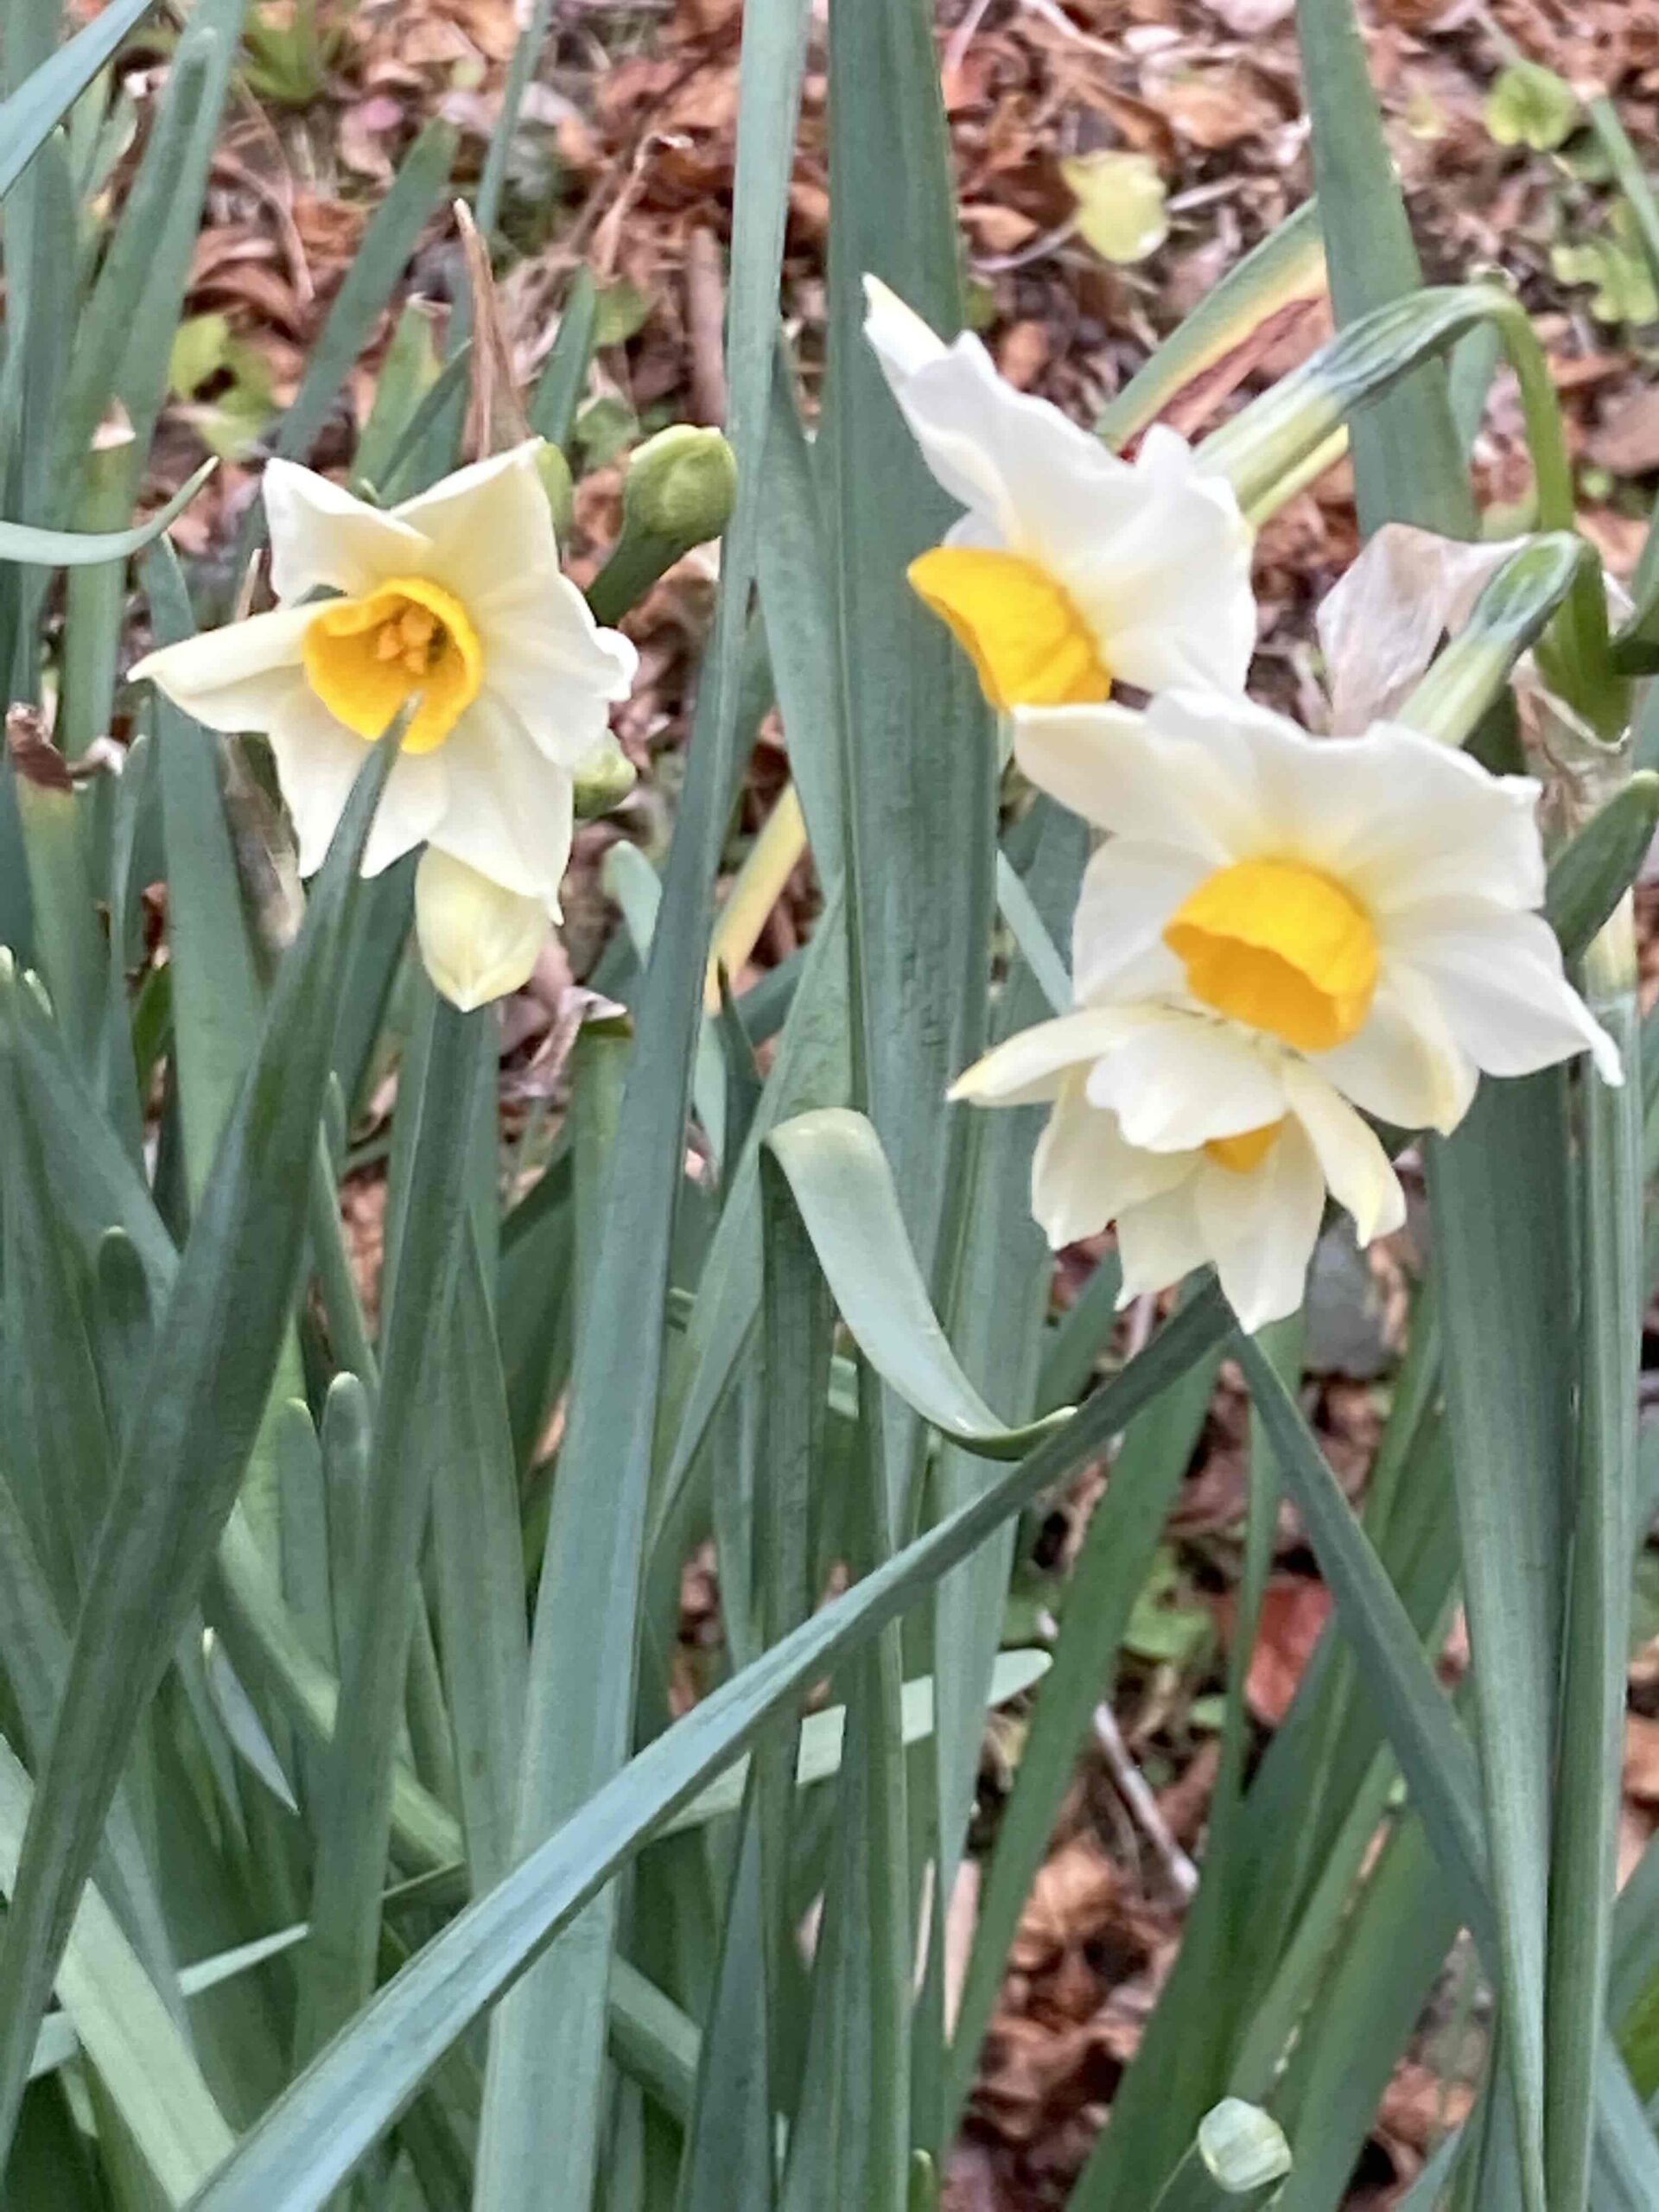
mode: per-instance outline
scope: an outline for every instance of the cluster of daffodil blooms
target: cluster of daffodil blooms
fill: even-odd
[[[971,334],[946,346],[888,290],[871,283],[868,333],[928,467],[967,512],[910,576],[972,657],[987,697],[1012,723],[1014,756],[1030,780],[1107,835],[1088,864],[1072,929],[1073,1009],[1007,1039],[962,1076],[952,1095],[987,1105],[1052,1102],[1033,1164],[1033,1211],[1056,1248],[1116,1224],[1125,1300],[1212,1262],[1243,1325],[1253,1330],[1297,1308],[1328,1193],[1351,1214],[1362,1243],[1402,1224],[1403,1193],[1367,1114],[1404,1128],[1452,1131],[1469,1109],[1479,1076],[1517,1077],[1588,1050],[1606,1082],[1620,1081],[1618,1053],[1566,978],[1557,940],[1541,914],[1546,874],[1532,779],[1491,774],[1466,753],[1386,721],[1352,738],[1317,738],[1243,694],[1256,626],[1248,529],[1231,487],[1168,429],[1153,428],[1128,462],[1048,404],[1007,386]],[[1114,699],[1119,683],[1149,696],[1142,709]]]
[[[1243,1323],[1252,1330],[1296,1308],[1329,1192],[1367,1241],[1402,1223],[1402,1192],[1367,1116],[1449,1133],[1468,1110],[1479,1075],[1520,1076],[1588,1049],[1606,1081],[1619,1081],[1618,1055],[1569,983],[1541,906],[1546,877],[1532,779],[1491,774],[1467,754],[1389,721],[1353,737],[1318,739],[1244,696],[1256,626],[1249,531],[1232,487],[1171,429],[1154,425],[1128,462],[1047,404],[1008,386],[971,334],[947,346],[890,292],[872,282],[868,334],[932,474],[966,511],[944,542],[912,564],[911,582],[968,652],[1028,778],[1107,836],[1088,865],[1072,930],[1073,1010],[1008,1039],[960,1077],[954,1096],[988,1105],[1052,1102],[1033,1166],[1033,1211],[1057,1248],[1116,1223],[1127,1299],[1212,1262]],[[468,1008],[522,985],[557,919],[580,776],[603,776],[620,758],[607,716],[632,680],[636,654],[563,573],[535,441],[467,468],[389,512],[280,459],[264,472],[275,609],[152,653],[135,669],[209,728],[267,734],[307,874],[319,867],[369,744],[411,710],[365,855],[372,874],[418,846],[417,939],[436,988]]]

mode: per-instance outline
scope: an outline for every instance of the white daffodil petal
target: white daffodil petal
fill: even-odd
[[[558,554],[551,513],[537,464],[542,441],[532,440],[456,472],[393,511],[397,522],[418,531],[432,548],[426,571],[473,608],[505,578],[553,575],[558,570]]]
[[[1481,898],[1513,909],[1537,906],[1543,899],[1546,868],[1535,815],[1540,787],[1532,778],[1493,775],[1467,753],[1399,726],[1377,724],[1362,738],[1325,741],[1313,747],[1313,777],[1306,777],[1305,755],[1287,750],[1282,776],[1300,786],[1308,838],[1382,922],[1424,900],[1454,896]]]
[[[1001,541],[1012,550],[1040,557],[1045,524],[1063,510],[1080,509],[1090,493],[1129,469],[1049,403],[1019,391],[999,376],[978,338],[967,333],[926,355],[910,319],[900,324],[889,309],[872,313],[865,326],[892,392],[933,475],[949,494],[982,519],[994,524]]]
[[[1128,1142],[1157,1151],[1192,1150],[1212,1140],[1247,1132],[1278,1122],[1287,1110],[1281,1055],[1255,1050],[1244,1033],[1230,1026],[1171,1009],[1163,1019],[1138,1027],[1095,1064],[1086,1081],[1090,1102],[1115,1111]]]
[[[1103,657],[1116,678],[1151,693],[1184,685],[1241,692],[1255,648],[1258,614],[1250,580],[1252,537],[1229,482],[1204,469],[1186,442],[1166,425],[1148,429],[1130,474],[1138,512],[1109,528],[1093,499],[1058,543],[1050,537],[1054,563],[1101,641]]]
[[[1072,930],[1073,988],[1079,1001],[1092,1001],[1106,995],[1120,1000],[1166,995],[1179,990],[1184,982],[1182,965],[1163,941],[1162,931],[1173,913],[1211,868],[1209,861],[1179,849],[1118,838],[1107,841],[1091,857],[1085,870]]]
[[[296,689],[305,690],[302,664],[302,640],[315,612],[311,607],[280,609],[161,647],[142,658],[130,671],[130,681],[152,681],[172,702],[211,729],[263,733],[284,712]]]
[[[1122,1274],[1119,1306],[1139,1296],[1168,1289],[1211,1258],[1198,1219],[1193,1196],[1196,1177],[1158,1196],[1123,1209],[1116,1221],[1116,1239]]]
[[[1362,1245],[1399,1229],[1405,1220],[1405,1197],[1389,1158],[1370,1127],[1331,1085],[1294,1060],[1286,1068],[1286,1090],[1291,1112],[1312,1144],[1322,1176],[1332,1196],[1353,1217],[1357,1239]]]
[[[371,747],[337,721],[308,690],[302,688],[268,732],[281,790],[296,831],[300,874],[309,876],[321,865],[355,780],[366,764]],[[372,824],[363,864],[364,874],[373,876],[424,840],[443,807],[445,779],[441,754],[403,755],[395,762]]]
[[[423,574],[430,548],[423,534],[396,516],[372,507],[332,481],[292,462],[275,457],[266,463],[261,484],[269,525],[271,588],[280,601],[291,603],[321,586],[351,595],[367,592],[389,575]]]
[[[1015,760],[1030,779],[1063,804],[1099,827],[1144,843],[1188,849],[1217,866],[1259,849],[1271,832],[1255,796],[1253,763],[1239,725],[1261,711],[1233,702],[1219,702],[1213,717],[1205,701],[1194,711],[1194,694],[1160,698],[1142,712],[1113,704],[1016,709],[1014,714]]]
[[[950,1091],[950,1099],[982,1104],[1012,1105],[1046,1102],[1058,1096],[1067,1070],[1091,1061],[1122,1039],[1147,1016],[1141,1010],[1085,1008],[1036,1025],[1015,1034],[991,1050],[958,1078]]]
[[[638,652],[625,636],[596,625],[584,596],[569,580],[556,573],[530,575],[494,589],[477,602],[474,610],[484,652],[488,688],[507,702],[546,756],[569,768],[581,765],[603,743],[608,730],[608,702],[626,697],[637,670]]]
[[[1214,1258],[1224,1292],[1243,1327],[1250,1333],[1296,1311],[1304,1300],[1306,1273],[1323,1214],[1325,1185],[1312,1147],[1296,1122],[1291,1121],[1256,1168],[1241,1174],[1211,1164],[1194,1179],[1193,1207],[1206,1248]]]
[[[1525,1075],[1590,1050],[1603,1080],[1616,1085],[1624,1080],[1618,1048],[1565,977],[1559,943],[1540,915],[1503,912],[1471,900],[1446,899],[1437,906],[1421,906],[1398,918],[1395,932],[1399,954],[1433,991],[1458,1042],[1481,1070],[1501,1077]]]
[[[1034,1152],[1032,1173],[1032,1211],[1055,1250],[1098,1232],[1124,1209],[1157,1196],[1188,1178],[1195,1167],[1192,1156],[1146,1152],[1124,1143],[1114,1116],[1089,1104],[1081,1073],[1072,1071],[1066,1077]]]
[[[518,989],[528,980],[551,932],[552,920],[543,902],[504,888],[447,853],[429,847],[416,871],[415,898],[417,938],[424,964],[435,988],[461,1011],[468,1011]]]
[[[890,377],[906,377],[944,355],[947,348],[930,326],[880,279],[866,273],[863,283],[867,308],[865,334]]]
[[[486,691],[468,709],[438,758],[449,764],[448,786],[442,812],[425,833],[433,843],[505,887],[521,894],[554,900],[569,858],[574,828],[574,782],[569,772],[544,758],[511,709]]]
[[[1476,1067],[1454,1038],[1434,993],[1404,965],[1397,963],[1383,974],[1363,1027],[1345,1045],[1312,1057],[1309,1064],[1362,1109],[1408,1129],[1433,1128],[1446,1134],[1455,1128],[1471,1103],[1478,1077]]]

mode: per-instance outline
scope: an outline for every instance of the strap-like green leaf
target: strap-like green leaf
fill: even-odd
[[[191,2212],[317,2212],[468,2024],[499,1997],[620,1868],[792,1700],[899,1615],[1013,1512],[1076,1472],[1117,1430],[1222,1339],[1230,1321],[1213,1292],[1197,1300],[1063,1428],[967,1506],[899,1553],[675,1723],[421,1952],[243,2139],[229,2162],[196,2198]]]
[[[169,2205],[180,2207],[228,2153],[234,2139],[191,2052],[188,2041],[98,1888],[88,1885],[80,1895],[56,1976],[66,2013]],[[29,1778],[9,1746],[0,1740],[0,1884],[10,1890],[33,1798]]]
[[[295,1288],[303,1233],[305,1178],[327,1077],[333,1015],[364,842],[396,745],[386,742],[369,756],[272,1000],[257,1058],[219,1147],[157,1334],[141,1402],[88,1578],[50,1750],[40,1775],[0,1953],[0,2142],[10,2144],[39,2021],[133,1736],[200,1587],[257,1437]]]
[[[0,200],[4,198],[44,141],[115,53],[124,39],[148,11],[154,0],[111,0],[112,3],[76,33],[0,105]]]
[[[997,1418],[962,1370],[931,1306],[910,1243],[892,1172],[869,1120],[849,1109],[828,1109],[800,1116],[774,1131],[767,1142],[786,1176],[843,1319],[868,1363],[924,1420],[963,1446],[995,1458],[1016,1459],[1070,1416],[1068,1408],[1013,1427]]]
[[[761,472],[787,194],[807,22],[801,0],[756,0],[744,17],[728,326],[729,435],[738,462],[738,504],[723,546],[721,588],[655,934],[638,1007],[638,1037],[601,1193],[606,1238],[599,1265],[587,1282],[539,1586],[532,1645],[516,1847],[531,1849],[602,1789],[625,1762],[634,1717],[634,1662],[672,1226],[683,1173],[684,1128],[700,1022],[715,876],[730,810],[743,658],[764,491]],[[529,2212],[550,2201],[584,2202],[598,2157],[604,2085],[604,2024],[615,1904],[611,1896],[494,2018],[480,2133],[474,2199],[480,2212]]]

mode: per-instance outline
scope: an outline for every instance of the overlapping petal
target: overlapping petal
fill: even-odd
[[[1363,1109],[1405,1126],[1452,1129],[1467,1109],[1478,1073],[1516,1075],[1590,1050],[1607,1080],[1618,1080],[1618,1054],[1565,977],[1553,936],[1538,914],[1546,874],[1531,779],[1492,775],[1471,758],[1402,727],[1382,723],[1356,739],[1314,741],[1287,718],[1245,702],[1175,690],[1136,712],[1113,703],[1016,711],[1014,753],[1028,776],[1113,836],[1090,863],[1073,931],[1074,985],[1084,1004],[1123,1003],[1151,995],[1179,1006],[1199,999],[1243,1021],[1267,1021]],[[1270,931],[1246,904],[1281,877],[1294,889],[1298,874],[1307,914],[1348,910],[1367,937],[1359,994],[1343,996],[1334,969],[1322,1003],[1321,946],[1310,938],[1306,976],[1274,967],[1297,928],[1295,907]],[[1195,963],[1202,938],[1185,921],[1196,889],[1212,883],[1239,914],[1240,950],[1229,996]],[[1135,1104],[1129,1135],[1153,1142],[1154,1108]],[[1319,1023],[1293,1022],[1290,1008],[1324,1003]]]
[[[1003,550],[1030,563],[1058,584],[1088,634],[1107,678],[1150,690],[1182,682],[1241,689],[1255,644],[1255,611],[1249,580],[1251,536],[1229,482],[1205,469],[1184,439],[1165,426],[1149,430],[1135,461],[1125,461],[1047,402],[1016,390],[998,375],[981,342],[967,333],[947,346],[884,286],[868,278],[867,334],[930,471],[965,511],[946,543]]]
[[[1379,1141],[1352,1107],[1296,1055],[1205,1015],[1149,1004],[1120,1008],[1083,1008],[1008,1039],[957,1082],[952,1095],[988,1105],[1048,1099],[1052,1108],[1033,1161],[1032,1211],[1056,1249],[1116,1224],[1125,1297],[1167,1287],[1199,1264],[1214,1264],[1243,1323],[1254,1330],[1299,1305],[1327,1192],[1351,1213],[1362,1243],[1400,1226],[1405,1210],[1399,1184]]]

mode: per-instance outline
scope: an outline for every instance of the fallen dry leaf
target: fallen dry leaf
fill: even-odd
[[[1266,1726],[1278,1727],[1288,1711],[1298,1685],[1331,1614],[1332,1600],[1325,1585],[1306,1577],[1279,1576],[1270,1580],[1264,1592],[1261,1620],[1246,1680],[1246,1700],[1254,1716]]]
[[[1586,442],[1586,456],[1598,465],[1620,475],[1643,475],[1659,468],[1659,387],[1650,385],[1629,391],[1611,404]]]

